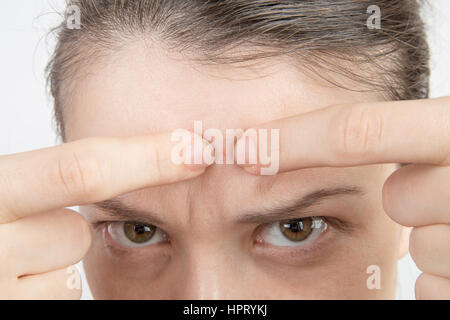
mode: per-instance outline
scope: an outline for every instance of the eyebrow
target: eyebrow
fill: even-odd
[[[126,205],[122,201],[115,199],[111,199],[100,202],[94,203],[93,206],[100,210],[104,213],[111,217],[120,218],[127,221],[139,222],[154,225],[164,225],[164,223],[155,213],[138,209],[132,206]]]
[[[318,205],[325,200],[336,197],[352,195],[361,196],[365,194],[365,192],[362,188],[355,186],[347,186],[349,187],[344,187],[324,189],[320,189],[312,192],[298,199],[291,201],[287,201],[279,205],[273,207],[260,210],[256,212],[248,212],[243,214],[238,220],[241,223],[265,223],[282,220],[287,220],[296,218],[300,215],[307,213],[307,209]]]
[[[237,221],[241,223],[253,224],[258,223],[264,223],[282,220],[287,220],[298,217],[303,211],[305,213],[307,209],[319,204],[323,201],[330,198],[346,195],[357,195],[361,196],[365,194],[362,188],[354,186],[325,189],[319,189],[308,194],[299,199],[270,208],[263,209],[256,212],[247,212],[242,214]],[[92,204],[93,206],[110,216],[128,221],[138,222],[161,226],[165,224],[155,213],[147,211],[139,210],[132,206],[127,205],[117,199],[113,199]]]

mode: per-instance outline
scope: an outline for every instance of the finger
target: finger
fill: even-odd
[[[385,102],[361,104],[332,106],[301,115],[271,122],[257,127],[259,129],[279,129],[280,136],[279,147],[279,168],[281,172],[309,167],[332,166],[342,167],[382,163],[417,163],[441,165],[450,165],[450,96],[445,98],[415,101]],[[262,145],[253,141],[258,147],[260,155]],[[251,166],[248,171],[254,170]],[[266,142],[258,141],[264,145]]]
[[[17,280],[14,285],[12,296],[8,299],[33,300],[80,300],[82,292],[81,283],[81,276],[75,267],[71,267],[58,270],[37,275],[25,277]]]
[[[2,274],[16,278],[21,276],[44,273],[49,271],[61,269],[74,264],[80,261],[89,249],[91,241],[91,235],[87,222],[78,214],[70,210],[65,209],[55,212],[36,215],[21,219],[8,224],[0,225],[0,238],[1,242],[0,261],[4,262],[0,268]]]
[[[10,221],[37,212],[43,212],[63,207],[93,203],[105,200],[121,194],[142,188],[162,184],[166,184],[195,177],[204,172],[204,166],[200,169],[176,164],[172,160],[172,150],[177,143],[171,141],[171,134],[158,135],[123,139],[115,138],[94,138],[78,141],[47,149],[9,156],[0,158],[0,223]],[[210,145],[204,141],[204,145]]]
[[[419,276],[416,282],[415,291],[416,299],[421,300],[450,300],[450,279],[440,277],[424,273]]]
[[[386,181],[383,188],[383,205],[386,212],[391,218],[400,224],[407,226],[421,226],[442,223],[446,223],[450,224],[450,167],[444,167],[425,165],[409,165],[395,171]]]
[[[410,253],[412,258],[419,269],[426,273],[438,276],[450,278],[450,225],[436,225],[414,228],[410,236]]]

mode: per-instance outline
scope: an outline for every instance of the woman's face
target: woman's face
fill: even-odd
[[[252,176],[237,166],[215,164],[194,180],[136,191],[122,196],[111,202],[81,207],[82,212],[93,225],[93,246],[84,261],[88,279],[94,298],[209,299],[301,299],[394,298],[396,269],[402,228],[388,218],[382,209],[381,190],[384,181],[394,169],[394,164],[347,168],[321,168],[307,169],[271,176]],[[65,108],[67,141],[96,136],[131,136],[173,131],[178,128],[193,130],[194,121],[202,121],[203,129],[244,129],[272,120],[306,112],[333,104],[380,100],[377,96],[344,90],[306,76],[286,60],[267,60],[251,67],[215,66],[198,65],[179,55],[169,54],[158,47],[135,43],[91,66],[85,76],[78,79]],[[369,266],[379,266],[381,289],[369,289],[367,283],[372,274],[366,272]],[[303,227],[301,232],[294,228]]]

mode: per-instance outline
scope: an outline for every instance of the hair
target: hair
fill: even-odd
[[[387,99],[402,100],[427,98],[429,90],[429,51],[420,12],[420,0],[380,0],[375,2],[381,10],[381,29],[368,29],[369,7],[374,4],[373,0],[187,0],[67,0],[67,9],[76,4],[80,12],[81,24],[79,29],[67,29],[67,10],[64,21],[55,29],[57,41],[53,56],[47,67],[48,84],[54,101],[54,114],[59,135],[65,140],[64,115],[63,111],[78,77],[82,75],[84,69],[102,57],[118,50],[132,41],[143,39],[155,39],[170,50],[189,53],[193,58],[203,63],[232,64],[239,62],[249,62],[272,57],[287,56],[298,62],[303,68],[321,76],[321,69],[343,76],[358,83],[366,91],[382,93]],[[327,75],[327,80],[338,86],[343,85]],[[236,53],[238,48],[247,48]]]

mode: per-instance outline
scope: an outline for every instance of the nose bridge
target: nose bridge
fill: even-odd
[[[185,235],[182,242],[179,241],[178,261],[176,263],[178,272],[175,296],[181,299],[229,299],[235,296],[232,292],[239,293],[244,284],[239,280],[243,278],[242,265],[239,256],[243,259],[239,244],[231,216],[235,213],[237,201],[229,201],[231,195],[240,198],[239,180],[233,170],[242,173],[240,168],[232,166],[217,165],[209,168],[207,172],[189,185],[188,198],[189,203],[187,225],[189,230]]]
[[[236,260],[229,254],[233,251],[228,251],[223,244],[215,242],[209,242],[197,247],[184,255],[184,267],[181,276],[181,282],[183,285],[178,288],[182,291],[177,293],[183,299],[207,299],[211,300],[218,299],[225,299],[230,297],[230,289],[235,287],[237,280],[236,278],[239,274],[236,269]]]
[[[208,222],[212,223],[217,222],[217,219],[221,219],[229,220],[230,216],[236,211],[236,205],[240,200],[248,191],[246,188],[244,191],[241,182],[242,169],[235,166],[213,165],[201,176],[190,183],[188,189],[188,199],[189,207],[188,214],[191,227],[203,226]]]

